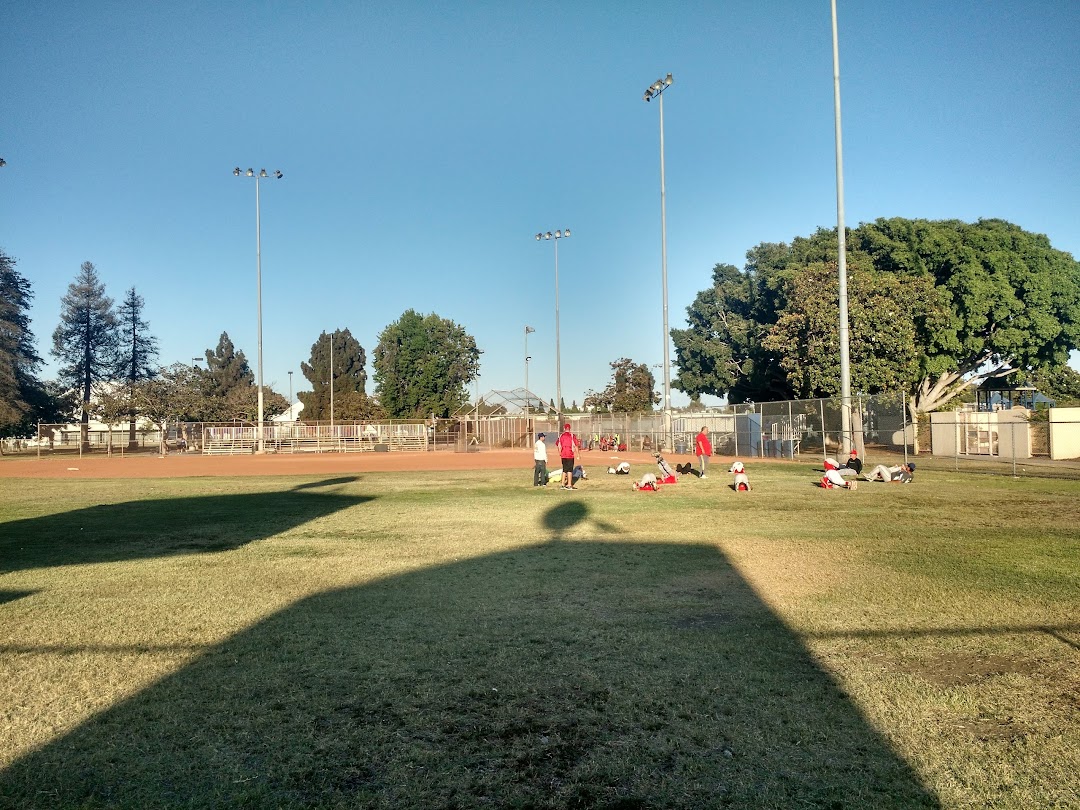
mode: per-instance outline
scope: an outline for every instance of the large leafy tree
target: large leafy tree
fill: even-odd
[[[374,355],[374,374],[380,403],[389,417],[401,418],[448,417],[468,403],[467,385],[478,375],[480,351],[473,338],[459,325],[434,313],[423,316],[410,309],[382,331]]]
[[[612,379],[602,392],[589,392],[584,401],[584,407],[605,411],[629,413],[651,412],[653,405],[660,403],[660,396],[655,390],[655,378],[648,366],[625,358],[621,358],[609,364],[612,370]]]
[[[16,270],[16,260],[0,250],[0,436],[25,432],[26,422],[34,415],[36,401],[43,395],[42,384],[37,380],[36,373],[42,361],[36,353],[28,313],[33,294],[30,283]]]
[[[700,292],[687,311],[689,327],[684,330],[672,330],[677,372],[672,385],[696,398],[703,394],[727,397],[731,402],[760,401],[791,398],[793,390],[781,366],[779,354],[764,347],[763,341],[786,301],[783,294],[784,268],[769,259],[786,246],[763,245],[748,253],[748,263],[744,272],[728,264],[714,266],[712,287]]]
[[[333,378],[333,416],[337,419],[360,419],[376,417],[381,413],[378,405],[366,395],[366,355],[364,349],[347,328],[328,334],[323,332],[312,346],[309,362],[301,362],[301,370],[314,389],[310,392],[299,392],[298,397],[304,405],[303,416],[305,420],[329,420],[331,416],[331,369]]]
[[[1072,349],[1080,345],[1080,264],[1070,254],[1054,249],[1045,235],[1027,232],[1013,224],[995,218],[970,224],[955,220],[933,222],[924,220],[880,219],[854,231],[856,247],[870,255],[875,265],[905,277],[930,277],[948,303],[947,321],[921,333],[920,372],[910,391],[912,411],[930,411],[953,398],[970,383],[1024,369],[1064,366]]]
[[[848,264],[849,327],[855,338],[850,341],[851,389],[870,394],[906,391],[919,373],[920,346],[919,335],[945,323],[946,315],[943,296],[928,277],[902,277],[865,266],[867,262]],[[838,274],[836,262],[815,262],[788,278],[787,305],[764,339],[761,345],[778,356],[796,397],[834,396],[840,393]]]
[[[106,296],[104,284],[100,280],[93,264],[88,261],[82,264],[74,282],[70,284],[61,302],[61,320],[53,334],[52,355],[60,361],[59,376],[60,381],[77,392],[81,406],[81,419],[84,443],[86,439],[91,398],[95,385],[116,380],[118,373],[118,352],[119,342],[118,323],[111,298]]]
[[[1069,351],[1080,343],[1080,265],[1070,255],[1053,249],[1046,238],[1000,220],[984,220],[971,224],[955,221],[883,219],[852,230],[847,238],[854,293],[849,289],[853,384],[868,390],[895,385],[907,392],[912,414],[940,407],[973,381],[1022,369],[1063,366]],[[797,238],[789,245],[761,245],[749,253],[746,269],[714,272],[714,287],[701,293],[688,311],[690,329],[673,331],[680,370],[675,386],[691,394],[727,394],[732,401],[781,399],[784,387],[803,395],[829,395],[839,390],[838,305],[826,267],[837,260],[835,232],[822,229],[809,238]]]
[[[119,334],[118,366],[123,382],[130,395],[135,385],[141,381],[150,379],[157,374],[156,360],[158,352],[157,340],[149,331],[149,324],[143,317],[144,301],[133,286],[127,292],[118,310]],[[129,444],[134,447],[136,443],[136,412],[133,404],[129,412]]]

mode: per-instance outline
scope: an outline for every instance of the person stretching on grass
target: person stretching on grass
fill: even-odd
[[[914,462],[909,462],[898,466],[888,467],[884,465],[877,465],[871,473],[867,476],[867,480],[872,481],[899,483],[912,483],[914,471],[916,466]]]

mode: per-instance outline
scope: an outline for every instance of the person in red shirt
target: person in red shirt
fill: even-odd
[[[572,476],[575,462],[576,451],[580,446],[578,439],[571,433],[571,427],[569,423],[564,425],[563,431],[557,442],[559,449],[562,468],[562,489],[574,489]]]
[[[700,473],[700,478],[705,478],[709,459],[712,454],[712,447],[708,435],[707,429],[704,425],[696,436],[695,445],[695,453],[699,459]]]

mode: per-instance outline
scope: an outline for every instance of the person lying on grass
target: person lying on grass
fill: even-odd
[[[659,483],[655,474],[651,473],[645,473],[640,482],[635,482],[632,488],[636,491],[646,491],[657,492],[661,484]]]
[[[916,464],[913,462],[909,462],[904,464],[890,467],[883,465],[877,465],[874,469],[867,477],[867,481],[875,481],[895,483],[909,483],[913,482],[913,476]]]

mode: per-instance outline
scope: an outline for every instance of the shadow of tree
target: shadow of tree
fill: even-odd
[[[43,567],[109,562],[184,554],[225,551],[277,534],[319,517],[371,500],[367,497],[312,490],[356,481],[355,476],[304,483],[291,490],[134,501],[96,506],[0,524],[0,573]]]
[[[707,546],[554,540],[534,546],[424,570],[306,598],[213,649],[183,669],[17,762],[0,775],[0,807],[369,807],[373,808],[528,807],[543,808],[776,807],[937,807],[937,800],[722,555]],[[551,509],[544,523],[556,534],[587,519],[585,504],[570,502]]]

